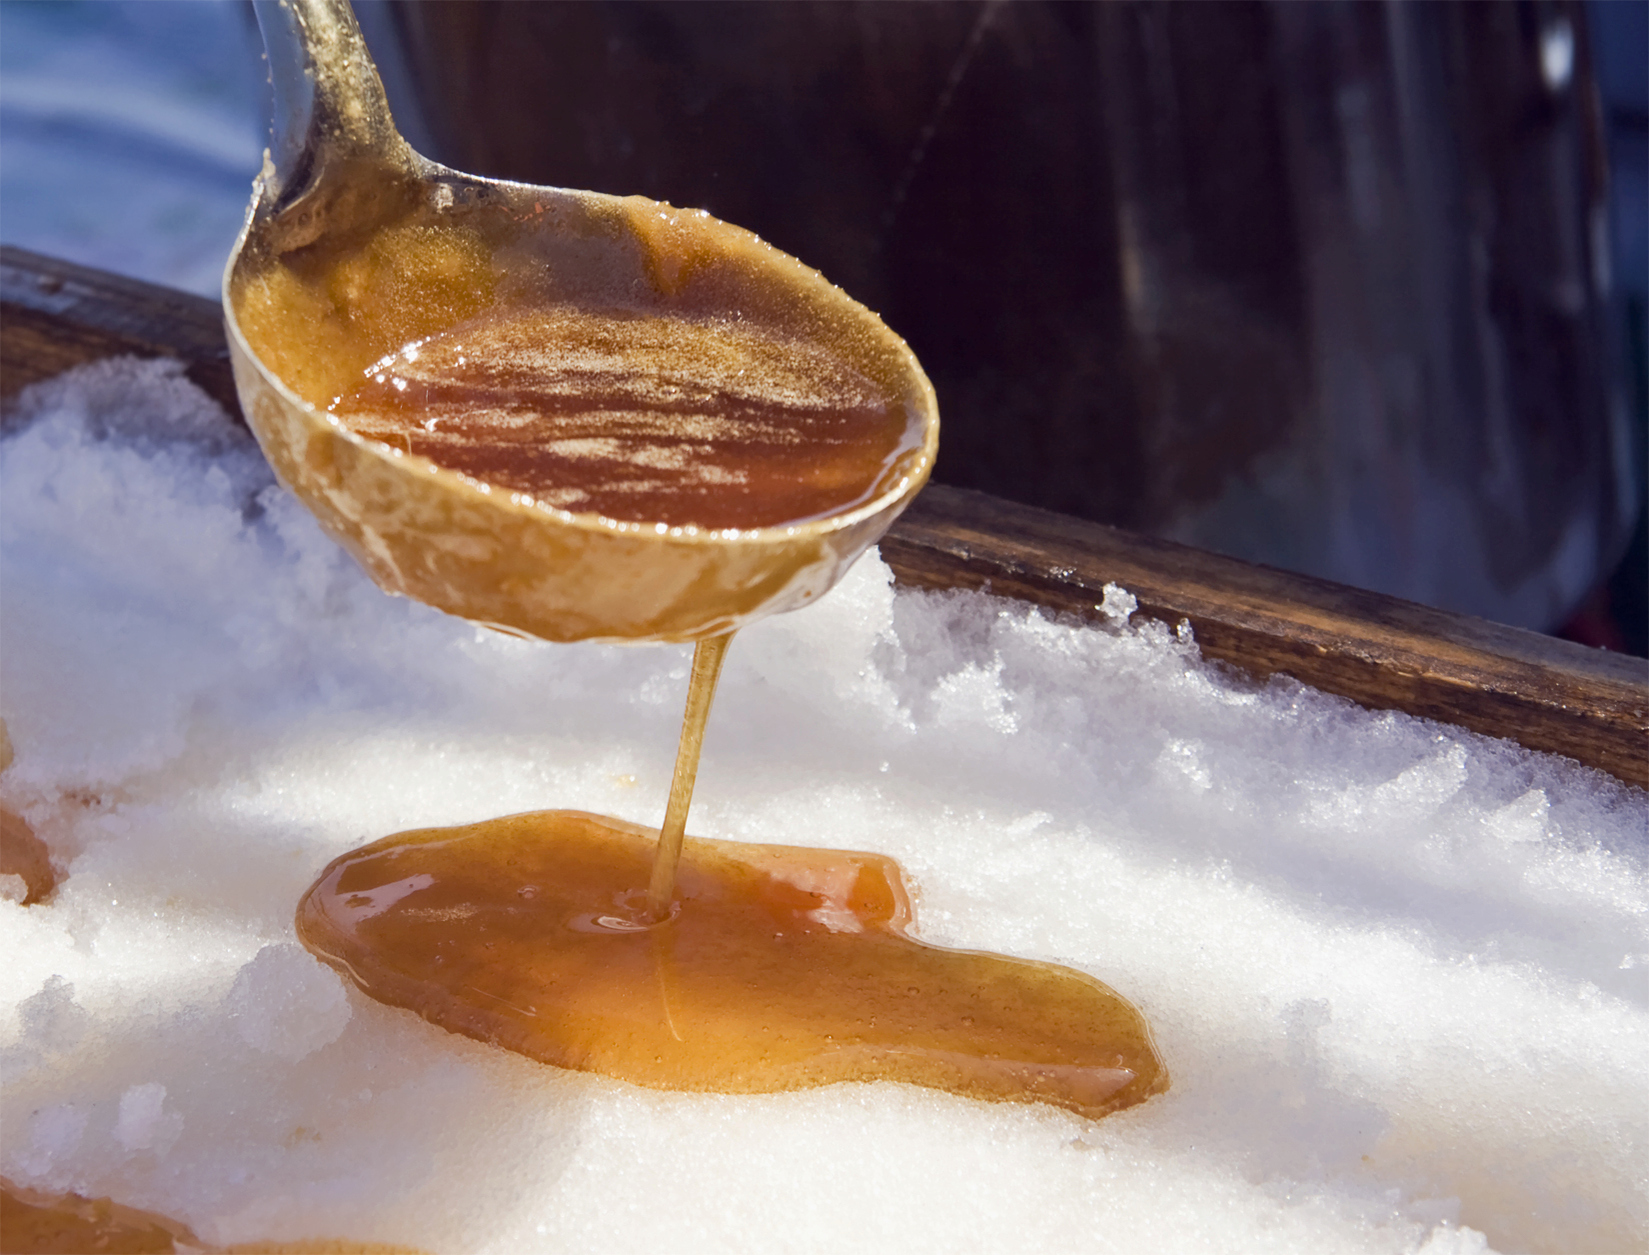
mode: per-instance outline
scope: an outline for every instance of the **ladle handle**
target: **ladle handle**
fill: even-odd
[[[267,54],[274,101],[269,165],[264,174],[265,211],[281,216],[326,183],[361,175],[363,166],[390,173],[409,173],[417,159],[394,126],[384,89],[348,0],[255,0],[255,9]]]

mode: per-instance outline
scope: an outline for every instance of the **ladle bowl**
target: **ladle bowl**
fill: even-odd
[[[655,201],[478,178],[446,168],[415,153],[395,129],[378,76],[346,0],[258,0],[275,92],[274,144],[254,188],[247,222],[225,269],[223,299],[233,371],[245,416],[277,474],[382,587],[463,617],[549,640],[690,641],[725,634],[768,614],[796,608],[823,594],[878,539],[926,481],[937,450],[938,411],[932,388],[909,348],[876,317],[810,268],[739,228]],[[492,310],[539,306],[599,309],[635,299],[676,318],[737,322],[829,349],[905,409],[910,439],[869,500],[837,513],[782,526],[718,529],[624,520],[556,508],[351,431],[325,407],[386,355]]]

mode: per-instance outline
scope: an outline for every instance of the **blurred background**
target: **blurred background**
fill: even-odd
[[[937,479],[1326,578],[1642,655],[1649,629],[1645,470],[1649,6],[1639,0],[1433,4],[1225,0],[1221,4],[934,0],[929,3],[363,0],[356,7],[404,133],[425,154],[476,173],[650,197],[710,209],[819,268],[908,338],[936,385],[945,422]],[[213,296],[265,143],[267,87],[253,13],[243,0],[0,0],[0,240]]]

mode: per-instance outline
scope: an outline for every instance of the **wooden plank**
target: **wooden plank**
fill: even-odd
[[[969,588],[1031,602],[1053,613],[1095,620],[1105,584],[1116,582],[1138,597],[1140,613],[1174,624],[1188,620],[1205,655],[1262,677],[1281,673],[1375,709],[1396,709],[1517,741],[1533,749],[1565,754],[1641,787],[1649,787],[1649,662],[1236,560],[964,490],[935,485],[926,490],[884,540],[881,551],[903,585],[930,589]],[[173,356],[185,361],[189,375],[239,420],[219,310],[213,301],[8,248],[0,250],[0,398],[78,363],[115,353]]]
[[[173,357],[184,361],[187,376],[240,420],[219,303],[209,299],[6,246],[0,248],[0,401],[8,400],[25,386],[99,357],[128,354],[146,357]]]
[[[1038,603],[1052,611],[1095,620],[1106,583],[1117,582],[1139,600],[1139,613],[1174,624],[1188,620],[1205,656],[1231,663],[1260,678],[1281,672],[1374,709],[1396,709],[1517,741],[1529,748],[1568,755],[1641,787],[1649,787],[1649,660],[1585,648],[1563,640],[1252,564],[960,489],[934,486],[921,495],[882,544],[882,553],[903,583],[928,588],[974,588]]]

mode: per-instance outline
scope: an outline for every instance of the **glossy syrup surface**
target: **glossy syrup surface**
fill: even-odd
[[[357,388],[334,399],[328,409],[357,433],[560,509],[597,513],[620,521],[720,529],[773,527],[827,517],[869,502],[887,490],[920,438],[901,403],[827,346],[745,323],[627,310],[590,310],[566,306],[487,313],[450,330],[405,345],[368,368]]]
[[[1166,1090],[1168,1079],[1139,1011],[1109,988],[1082,973],[1057,966],[927,945],[906,935],[912,912],[896,863],[873,854],[687,839],[681,856],[671,915],[649,925],[646,890],[656,842],[651,829],[581,812],[550,811],[392,836],[331,863],[300,904],[297,926],[303,943],[377,999],[416,1011],[437,1025],[563,1067],[592,1071],[650,1087],[690,1091],[773,1092],[855,1080],[896,1079],[976,1098],[1044,1101],[1096,1117]]]

